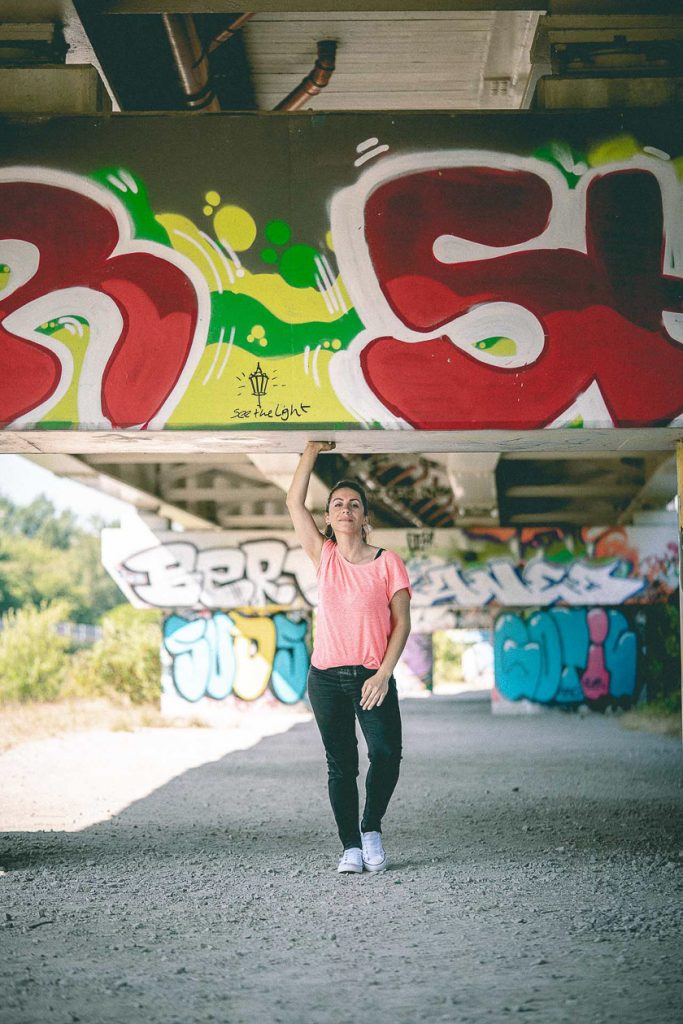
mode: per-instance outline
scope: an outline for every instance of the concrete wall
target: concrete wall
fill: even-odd
[[[554,529],[390,530],[373,532],[373,542],[398,552],[405,559],[411,580],[413,633],[401,671],[428,686],[432,669],[428,639],[435,630],[490,623],[495,652],[495,674],[499,695],[507,700],[601,707],[633,703],[647,679],[646,660],[655,658],[664,638],[646,630],[648,617],[671,603],[678,589],[677,536],[673,522],[670,529],[659,527]],[[236,698],[244,702],[263,698],[293,704],[304,695],[311,636],[311,611],[317,603],[315,573],[292,534],[174,533],[155,535],[141,523],[137,536],[131,529],[103,531],[103,562],[130,601],[138,607],[164,609],[165,702],[176,710],[186,701],[194,706]]]

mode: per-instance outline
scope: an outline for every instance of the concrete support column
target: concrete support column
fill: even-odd
[[[677,475],[679,550],[679,620],[681,635],[681,687],[683,696],[683,443],[679,442],[677,446]],[[682,731],[683,729],[683,710],[682,712]]]
[[[433,657],[432,634],[411,633],[409,637],[402,655],[402,660],[410,672],[424,685],[425,689],[431,692],[433,688]]]

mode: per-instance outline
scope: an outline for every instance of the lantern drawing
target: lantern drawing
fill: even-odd
[[[269,381],[269,377],[262,369],[259,362],[255,371],[249,374],[249,378],[253,394],[257,400],[258,407],[261,408],[261,398],[265,396]]]

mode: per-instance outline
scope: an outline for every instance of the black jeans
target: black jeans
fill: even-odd
[[[324,744],[328,768],[328,787],[330,800],[344,849],[362,846],[359,825],[359,803],[357,781],[359,766],[355,721],[357,717],[367,743],[370,764],[366,780],[366,801],[360,829],[365,831],[381,831],[381,822],[398,779],[402,746],[401,721],[394,676],[390,677],[388,693],[381,705],[365,711],[360,705],[362,685],[376,671],[362,666],[342,666],[322,670],[311,666],[308,678],[309,699]]]

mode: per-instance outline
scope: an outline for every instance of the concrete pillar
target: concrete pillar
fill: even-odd
[[[677,443],[677,476],[679,547],[679,617],[681,636],[681,687],[683,696],[683,443]],[[682,731],[683,729],[683,710],[682,712]]]
[[[402,655],[402,660],[407,668],[424,686],[427,691],[431,692],[433,688],[433,651],[431,634],[411,633],[409,637]]]

